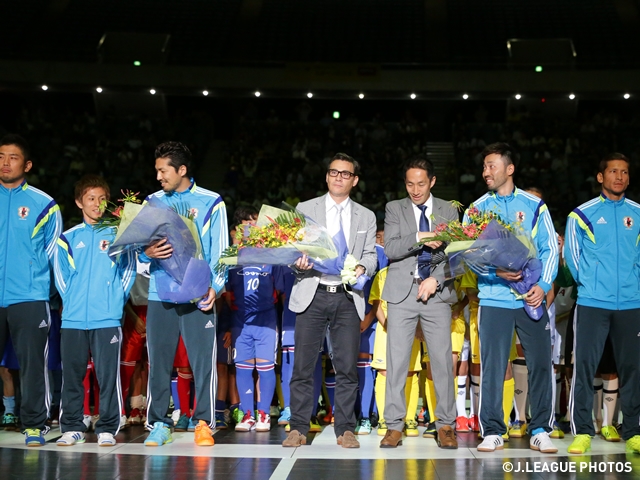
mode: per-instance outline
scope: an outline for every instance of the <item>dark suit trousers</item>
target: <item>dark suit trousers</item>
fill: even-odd
[[[346,431],[354,432],[356,423],[355,410],[358,388],[357,360],[359,351],[360,335],[360,320],[353,302],[348,293],[331,293],[318,289],[312,302],[304,312],[297,315],[294,340],[296,351],[292,378],[290,382],[291,430],[297,430],[304,435],[308,434],[314,404],[318,399],[314,397],[313,391],[314,371],[325,336],[327,325],[330,329],[330,336],[333,352],[332,361],[336,374],[334,425],[336,438]]]

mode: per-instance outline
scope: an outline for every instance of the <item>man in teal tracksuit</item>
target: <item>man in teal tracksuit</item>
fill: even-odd
[[[625,192],[629,184],[629,160],[623,154],[615,153],[607,156],[600,164],[597,179],[602,186],[602,194],[573,210],[569,216],[566,228],[565,259],[578,288],[577,308],[574,319],[574,370],[570,401],[572,434],[576,435],[568,453],[584,453],[590,449],[591,439],[595,432],[592,420],[593,379],[608,335],[611,341],[620,382],[621,407],[624,418],[622,438],[627,441],[627,451],[640,453],[640,314],[640,205],[626,198]]]
[[[478,447],[478,451],[492,451],[503,448],[503,435],[508,431],[503,419],[502,395],[503,383],[515,328],[523,346],[528,367],[532,416],[530,426],[530,448],[545,453],[558,452],[548,437],[554,423],[554,404],[551,382],[555,382],[552,365],[549,319],[545,307],[543,316],[537,321],[531,320],[524,308],[524,302],[535,308],[542,305],[557,273],[558,261],[557,236],[546,204],[539,198],[515,187],[513,180],[515,154],[512,148],[504,143],[496,143],[486,147],[482,154],[484,159],[483,177],[490,191],[474,202],[474,206],[481,211],[494,212],[511,224],[518,223],[525,232],[530,235],[537,250],[537,255],[542,264],[541,278],[530,290],[524,300],[516,300],[508,284],[522,279],[522,272],[510,272],[488,268],[477,271],[480,303],[479,318],[479,330],[482,371],[479,416],[482,435],[485,439]]]
[[[83,408],[85,393],[83,383],[90,351],[94,362],[98,382],[100,386],[100,417],[95,427],[99,446],[115,446],[115,437],[119,429],[122,400],[120,380],[120,351],[122,335],[121,324],[124,306],[135,278],[136,270],[135,252],[129,250],[112,259],[108,254],[109,246],[115,238],[115,227],[99,228],[97,224],[102,214],[101,203],[109,200],[109,186],[101,176],[87,175],[77,182],[75,188],[75,200],[83,215],[84,222],[64,232],[58,240],[54,266],[54,278],[63,303],[61,335],[61,356],[63,367],[63,383],[61,401],[60,427],[63,434],[57,441],[57,446],[69,446],[79,443],[84,443],[86,427],[83,421]]]
[[[174,249],[163,239],[148,246],[140,257],[141,261],[151,262],[151,273],[147,319],[147,344],[150,364],[147,415],[147,425],[154,428],[144,443],[148,446],[159,446],[172,441],[170,429],[174,424],[166,415],[169,404],[172,366],[179,338],[182,336],[194,376],[196,406],[192,417],[195,421],[195,444],[202,446],[213,446],[212,429],[215,425],[216,372],[216,339],[215,316],[212,310],[215,299],[226,283],[226,273],[216,273],[215,267],[222,253],[228,246],[228,229],[225,203],[219,194],[197,186],[190,176],[191,162],[191,151],[180,142],[165,142],[157,147],[155,153],[157,178],[163,188],[151,196],[180,211],[188,211],[195,222],[201,240],[203,257],[211,265],[210,288],[204,298],[196,304],[192,303],[176,304],[162,301],[157,294],[156,279],[162,268],[156,260],[170,258]]]
[[[62,230],[62,220],[58,205],[49,195],[29,185],[24,178],[32,166],[28,143],[18,135],[9,134],[0,139],[0,359],[4,353],[6,341],[10,333],[20,368],[21,400],[21,418],[28,446],[40,446],[45,444],[44,434],[49,430],[45,423],[49,415],[50,397],[47,367],[48,335],[50,324],[49,298],[50,294],[50,265],[56,248],[56,241]]]

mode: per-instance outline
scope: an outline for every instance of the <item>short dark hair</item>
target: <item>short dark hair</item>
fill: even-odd
[[[536,193],[543,199],[544,195],[543,190],[540,188],[536,186],[530,186],[525,189],[525,191],[531,192],[535,192]]]
[[[24,138],[17,134],[7,134],[0,139],[0,146],[13,145],[17,146],[21,150],[24,157],[26,161],[31,159],[31,153],[29,145]]]
[[[354,169],[354,174],[359,177],[360,171],[360,165],[358,161],[357,161],[352,157],[347,154],[343,153],[336,153],[331,160],[330,164],[331,163],[336,160],[349,162],[353,165]]]
[[[83,176],[82,178],[75,183],[75,188],[74,197],[76,200],[80,200],[87,190],[93,188],[104,188],[108,201],[110,197],[110,189],[108,184],[105,179],[101,176],[92,174],[88,174]]]
[[[604,173],[607,168],[610,161],[620,160],[626,162],[629,167],[630,163],[628,157],[621,153],[615,152],[607,155],[600,161],[599,166],[598,173]]]
[[[155,159],[162,158],[169,158],[169,165],[173,167],[176,171],[183,165],[186,167],[188,176],[190,173],[192,160],[192,156],[191,152],[187,146],[180,142],[172,141],[168,141],[157,146],[155,152]]]
[[[516,151],[509,144],[502,142],[498,142],[486,146],[482,152],[481,155],[483,159],[492,154],[496,154],[500,156],[507,165],[511,164],[515,165],[518,159],[518,155]]]
[[[257,209],[251,206],[240,206],[235,209],[233,217],[233,227],[240,225],[243,221],[247,221],[252,220],[257,217],[259,213],[258,213]]]
[[[376,228],[376,233],[382,231],[384,231],[384,221],[377,221]]]
[[[406,174],[409,169],[413,169],[415,168],[425,170],[427,173],[427,178],[432,179],[435,175],[435,168],[433,164],[429,159],[422,155],[418,155],[408,160],[404,165],[404,175],[406,179]]]

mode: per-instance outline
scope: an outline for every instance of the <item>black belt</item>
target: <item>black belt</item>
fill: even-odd
[[[342,293],[346,290],[345,289],[343,285],[327,285],[319,283],[318,288],[329,293]]]

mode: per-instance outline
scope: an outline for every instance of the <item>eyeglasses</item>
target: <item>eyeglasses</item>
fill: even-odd
[[[357,176],[353,173],[348,171],[341,171],[334,169],[329,169],[328,172],[329,176],[333,177],[337,177],[339,174],[343,179],[347,180],[351,178],[352,177]]]

